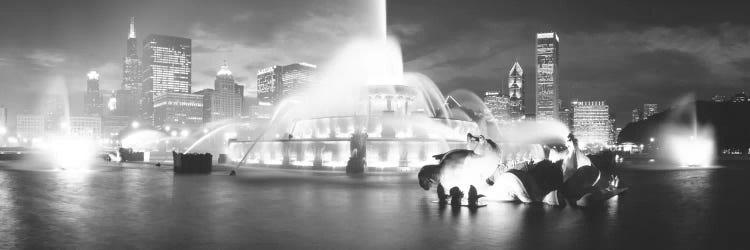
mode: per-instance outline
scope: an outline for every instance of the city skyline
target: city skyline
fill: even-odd
[[[437,15],[457,6],[445,3],[428,6],[425,11],[413,12],[416,6],[409,2],[388,2],[388,30],[402,43],[406,70],[421,72],[431,77],[446,94],[457,88],[466,88],[479,95],[503,80],[505,68],[517,57],[522,67],[533,68],[533,33],[555,31],[566,39],[561,45],[561,98],[563,103],[574,97],[583,98],[595,97],[592,93],[603,92],[601,99],[607,100],[618,117],[618,126],[623,126],[633,106],[639,103],[657,103],[663,107],[690,92],[697,92],[699,98],[706,99],[715,94],[732,95],[746,87],[747,74],[739,69],[750,56],[744,50],[750,35],[741,28],[748,24],[747,18],[736,13],[721,15],[702,15],[702,21],[669,22],[656,17],[661,15],[680,16],[691,13],[690,6],[678,6],[670,12],[664,4],[651,4],[647,7],[611,5],[601,11],[615,14],[610,22],[598,14],[585,14],[592,22],[582,22],[583,17],[563,22],[575,8],[593,8],[572,3],[551,16],[546,10],[534,14],[535,4],[517,3],[520,13],[502,17],[487,12],[505,3],[478,2],[474,5],[462,6],[462,11],[476,12],[478,20],[466,20],[461,17],[444,17],[444,21],[434,20]],[[121,2],[108,6],[93,3],[90,7],[106,13],[116,7],[125,7],[114,15],[105,16],[88,13],[66,16],[66,20],[56,20],[52,14],[28,22],[28,30],[8,25],[9,39],[0,42],[1,83],[9,89],[1,97],[11,116],[40,104],[38,93],[34,93],[34,86],[65,83],[69,89],[72,113],[82,113],[85,73],[93,69],[101,73],[101,90],[117,90],[122,83],[123,40],[129,35],[130,17],[135,15],[138,39],[153,34],[183,36],[195,40],[194,88],[198,90],[212,86],[216,65],[225,59],[234,65],[238,83],[246,85],[246,94],[255,95],[255,72],[266,65],[282,65],[302,61],[324,65],[337,46],[359,35],[368,23],[349,24],[346,20],[367,19],[366,3],[342,3],[338,1],[318,1],[291,6],[283,3],[252,3],[256,9],[281,12],[275,16],[248,12],[243,3],[227,2],[212,5],[197,3],[178,9],[169,9],[169,1],[153,5],[137,1],[123,6]],[[78,12],[77,7],[86,2],[70,4],[37,2],[18,4],[1,17],[21,21],[34,15],[18,15],[18,13],[47,13]],[[650,8],[650,15],[634,17],[628,14],[641,8]],[[465,38],[449,40],[448,36],[473,38],[477,45],[467,49]],[[477,32],[500,28],[508,34],[501,35],[494,31],[477,38]],[[165,18],[179,11],[197,15],[169,19]],[[655,59],[665,68],[658,71],[651,70]],[[96,20],[92,26],[75,25],[84,21]],[[265,21],[242,30],[249,21]],[[448,21],[453,22],[438,31],[435,26]],[[527,110],[533,110],[534,100],[526,100]],[[705,11],[716,12],[716,8],[706,5]],[[585,53],[591,49],[607,53]],[[530,77],[525,84],[536,85]],[[639,50],[634,44],[647,44]],[[80,43],[78,37],[91,38]],[[620,91],[603,91],[613,87]],[[472,28],[458,31],[459,26]],[[51,23],[55,24],[48,28],[40,27]],[[712,46],[695,47],[707,43]],[[632,39],[621,39],[627,34]]]

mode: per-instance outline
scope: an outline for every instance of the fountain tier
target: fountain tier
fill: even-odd
[[[476,123],[469,121],[434,117],[431,113],[421,109],[420,92],[412,87],[404,85],[369,85],[364,88],[367,92],[366,115],[356,115],[313,117],[294,120],[288,131],[275,131],[275,138],[260,140],[247,156],[246,162],[253,164],[293,167],[304,167],[337,169],[345,167],[348,159],[359,153],[367,161],[368,171],[384,171],[391,170],[412,171],[436,161],[430,156],[455,148],[463,148],[467,133],[477,133],[478,127]],[[232,159],[239,160],[255,141],[232,141],[229,148]],[[353,152],[352,136],[360,132],[366,133],[363,152]]]

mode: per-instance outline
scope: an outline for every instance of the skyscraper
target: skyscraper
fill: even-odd
[[[126,46],[126,51],[123,63],[123,74],[122,89],[140,89],[142,84],[141,72],[141,62],[137,53],[137,42],[135,28],[134,17],[131,17],[130,28],[128,35]]]
[[[280,66],[276,65],[259,70],[257,75],[258,95],[258,100],[260,105],[268,104],[272,105],[285,98],[294,94],[303,89],[312,87],[316,83],[314,78],[316,67],[317,66],[303,62]]]
[[[603,101],[577,101],[573,103],[573,132],[582,147],[592,144],[608,145],[612,143],[611,139],[612,139],[611,131],[612,123],[610,119],[609,106]]]
[[[631,115],[632,117],[631,122],[639,122],[641,119],[641,110],[638,108],[631,110]]]
[[[524,93],[524,76],[523,70],[518,62],[516,61],[509,72],[508,79],[508,83],[510,103],[510,119],[514,120],[518,120],[523,119],[525,114]]]
[[[280,89],[281,81],[281,74],[282,66],[272,66],[266,68],[260,69],[257,74],[257,90],[258,100],[260,105],[274,105],[277,101],[277,89]]]
[[[317,67],[318,66],[302,62],[287,65],[282,67],[282,86],[279,93],[280,99],[282,99],[298,93],[304,89],[314,87],[313,84],[316,84],[313,78]]]
[[[548,33],[538,33],[536,41],[536,68],[537,72],[536,77],[536,120],[547,120],[558,119],[559,103],[559,81],[558,77],[559,71],[558,67],[559,55],[559,36],[554,32]]]
[[[616,144],[617,142],[617,140],[618,132],[616,128],[616,119],[615,114],[611,113],[609,116],[610,126],[610,144]]]
[[[90,71],[87,75],[87,87],[86,91],[84,95],[84,110],[87,115],[97,115],[101,116],[104,110],[104,104],[103,106],[102,96],[99,87],[99,74],[95,71]]]
[[[217,73],[214,86],[214,90],[212,94],[212,99],[210,103],[210,121],[216,121],[228,119],[239,118],[242,112],[243,96],[244,87],[236,83],[226,62]]]
[[[173,93],[191,93],[191,40],[186,38],[151,34],[144,41],[143,63],[144,67],[143,76],[143,98],[142,103],[144,120],[153,122],[154,104],[154,99],[157,95],[168,92]]]
[[[484,103],[490,113],[490,116],[488,120],[503,123],[510,122],[510,107],[511,99],[507,96],[502,95],[499,91],[489,91],[485,92],[484,99]]]
[[[642,119],[645,120],[647,119],[658,112],[658,105],[656,104],[644,104],[643,109],[643,115]]]
[[[142,115],[141,110],[141,103],[143,95],[143,74],[142,63],[137,52],[137,44],[134,17],[131,17],[130,28],[126,44],[126,51],[123,63],[123,78],[120,90],[116,90],[115,96],[116,104],[116,109],[113,113],[119,116],[126,116],[132,119],[135,119]]]

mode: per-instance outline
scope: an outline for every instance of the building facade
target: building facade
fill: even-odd
[[[154,97],[154,126],[161,128],[166,126],[170,126],[174,128],[191,127],[199,127],[203,122],[203,95],[171,92],[165,92]]]
[[[617,142],[618,132],[616,126],[616,118],[615,114],[611,113],[610,112],[609,118],[609,122],[610,122],[609,126],[610,132],[609,144],[612,145],[616,144]]]
[[[29,114],[16,114],[16,131],[20,141],[27,142],[36,138],[43,138],[45,135],[45,115]]]
[[[90,115],[97,115],[101,116],[104,111],[104,104],[102,99],[102,95],[99,88],[99,74],[95,71],[90,71],[87,75],[87,87],[86,91],[84,95],[84,110],[85,114]]]
[[[510,103],[510,119],[514,121],[521,120],[525,117],[525,102],[524,79],[523,70],[519,63],[516,61],[509,72],[508,77],[508,84]]]
[[[211,103],[213,102],[214,94],[213,96],[214,90],[215,89],[202,89],[204,90],[197,91],[192,94],[194,94],[203,96],[203,123],[207,123],[211,121]]]
[[[300,90],[313,87],[318,82],[314,79],[317,66],[302,62],[281,66],[277,65],[265,68],[258,71],[257,79],[258,95],[258,103],[275,105],[279,101],[289,96],[299,93]]]
[[[558,119],[559,115],[559,74],[559,36],[554,32],[548,33],[538,33],[536,39],[536,108],[535,112],[537,120],[553,120]]]
[[[511,114],[510,110],[511,106],[511,98],[507,96],[503,95],[498,91],[489,91],[485,92],[484,99],[484,105],[488,108],[490,119],[487,120],[501,123],[505,123],[510,122],[511,118]]]
[[[642,120],[645,120],[652,116],[658,112],[658,105],[656,104],[644,104],[643,107],[642,114],[643,112]]]
[[[611,137],[612,123],[610,120],[609,106],[603,101],[578,101],[573,103],[573,132],[582,147],[587,147],[590,145],[599,145],[606,146],[612,144]]]
[[[70,116],[69,121],[70,130],[70,134],[77,136],[96,138],[100,137],[102,133],[102,118],[99,116]]]
[[[641,119],[641,110],[638,108],[631,110],[631,118],[632,116],[631,122],[639,122]]]
[[[282,73],[281,77],[282,83],[279,95],[279,100],[299,93],[305,89],[314,87],[317,82],[314,79],[317,66],[307,63],[301,62],[299,63],[290,64],[282,67]]]
[[[156,105],[155,101],[155,97],[164,93],[180,93],[187,94],[191,93],[191,66],[192,59],[191,40],[187,38],[151,34],[143,41],[143,64],[144,68],[143,73],[143,97],[141,104],[143,111],[143,120],[155,122],[154,114]]]
[[[277,89],[280,89],[281,81],[281,66],[272,66],[266,68],[260,69],[257,74],[257,92],[258,100],[259,104],[270,105],[274,105],[277,101]]]
[[[102,138],[116,138],[122,130],[128,128],[133,121],[131,117],[123,116],[109,115],[111,116],[106,116],[102,117],[101,126],[101,132]]]
[[[237,84],[234,79],[231,72],[225,63],[217,73],[214,85],[214,89],[209,107],[210,111],[209,121],[216,121],[239,118],[242,114],[242,108],[244,101],[244,86]]]

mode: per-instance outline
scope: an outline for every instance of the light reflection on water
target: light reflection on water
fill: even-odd
[[[612,199],[597,207],[581,209],[507,203],[493,203],[478,210],[443,208],[432,202],[435,193],[419,189],[414,176],[382,176],[348,177],[344,175],[251,170],[240,172],[240,176],[230,177],[220,173],[208,176],[174,176],[169,170],[108,167],[75,175],[68,173],[11,170],[0,168],[0,248],[42,248],[46,247],[123,248],[147,247],[156,248],[210,247],[219,245],[229,248],[253,245],[259,248],[430,248],[583,249],[590,248],[693,247],[711,244],[730,244],[738,233],[728,228],[738,221],[747,220],[748,203],[735,197],[748,197],[748,189],[741,189],[750,172],[742,169],[724,169],[681,171],[627,171],[621,174],[622,185],[632,187],[626,194]]]

